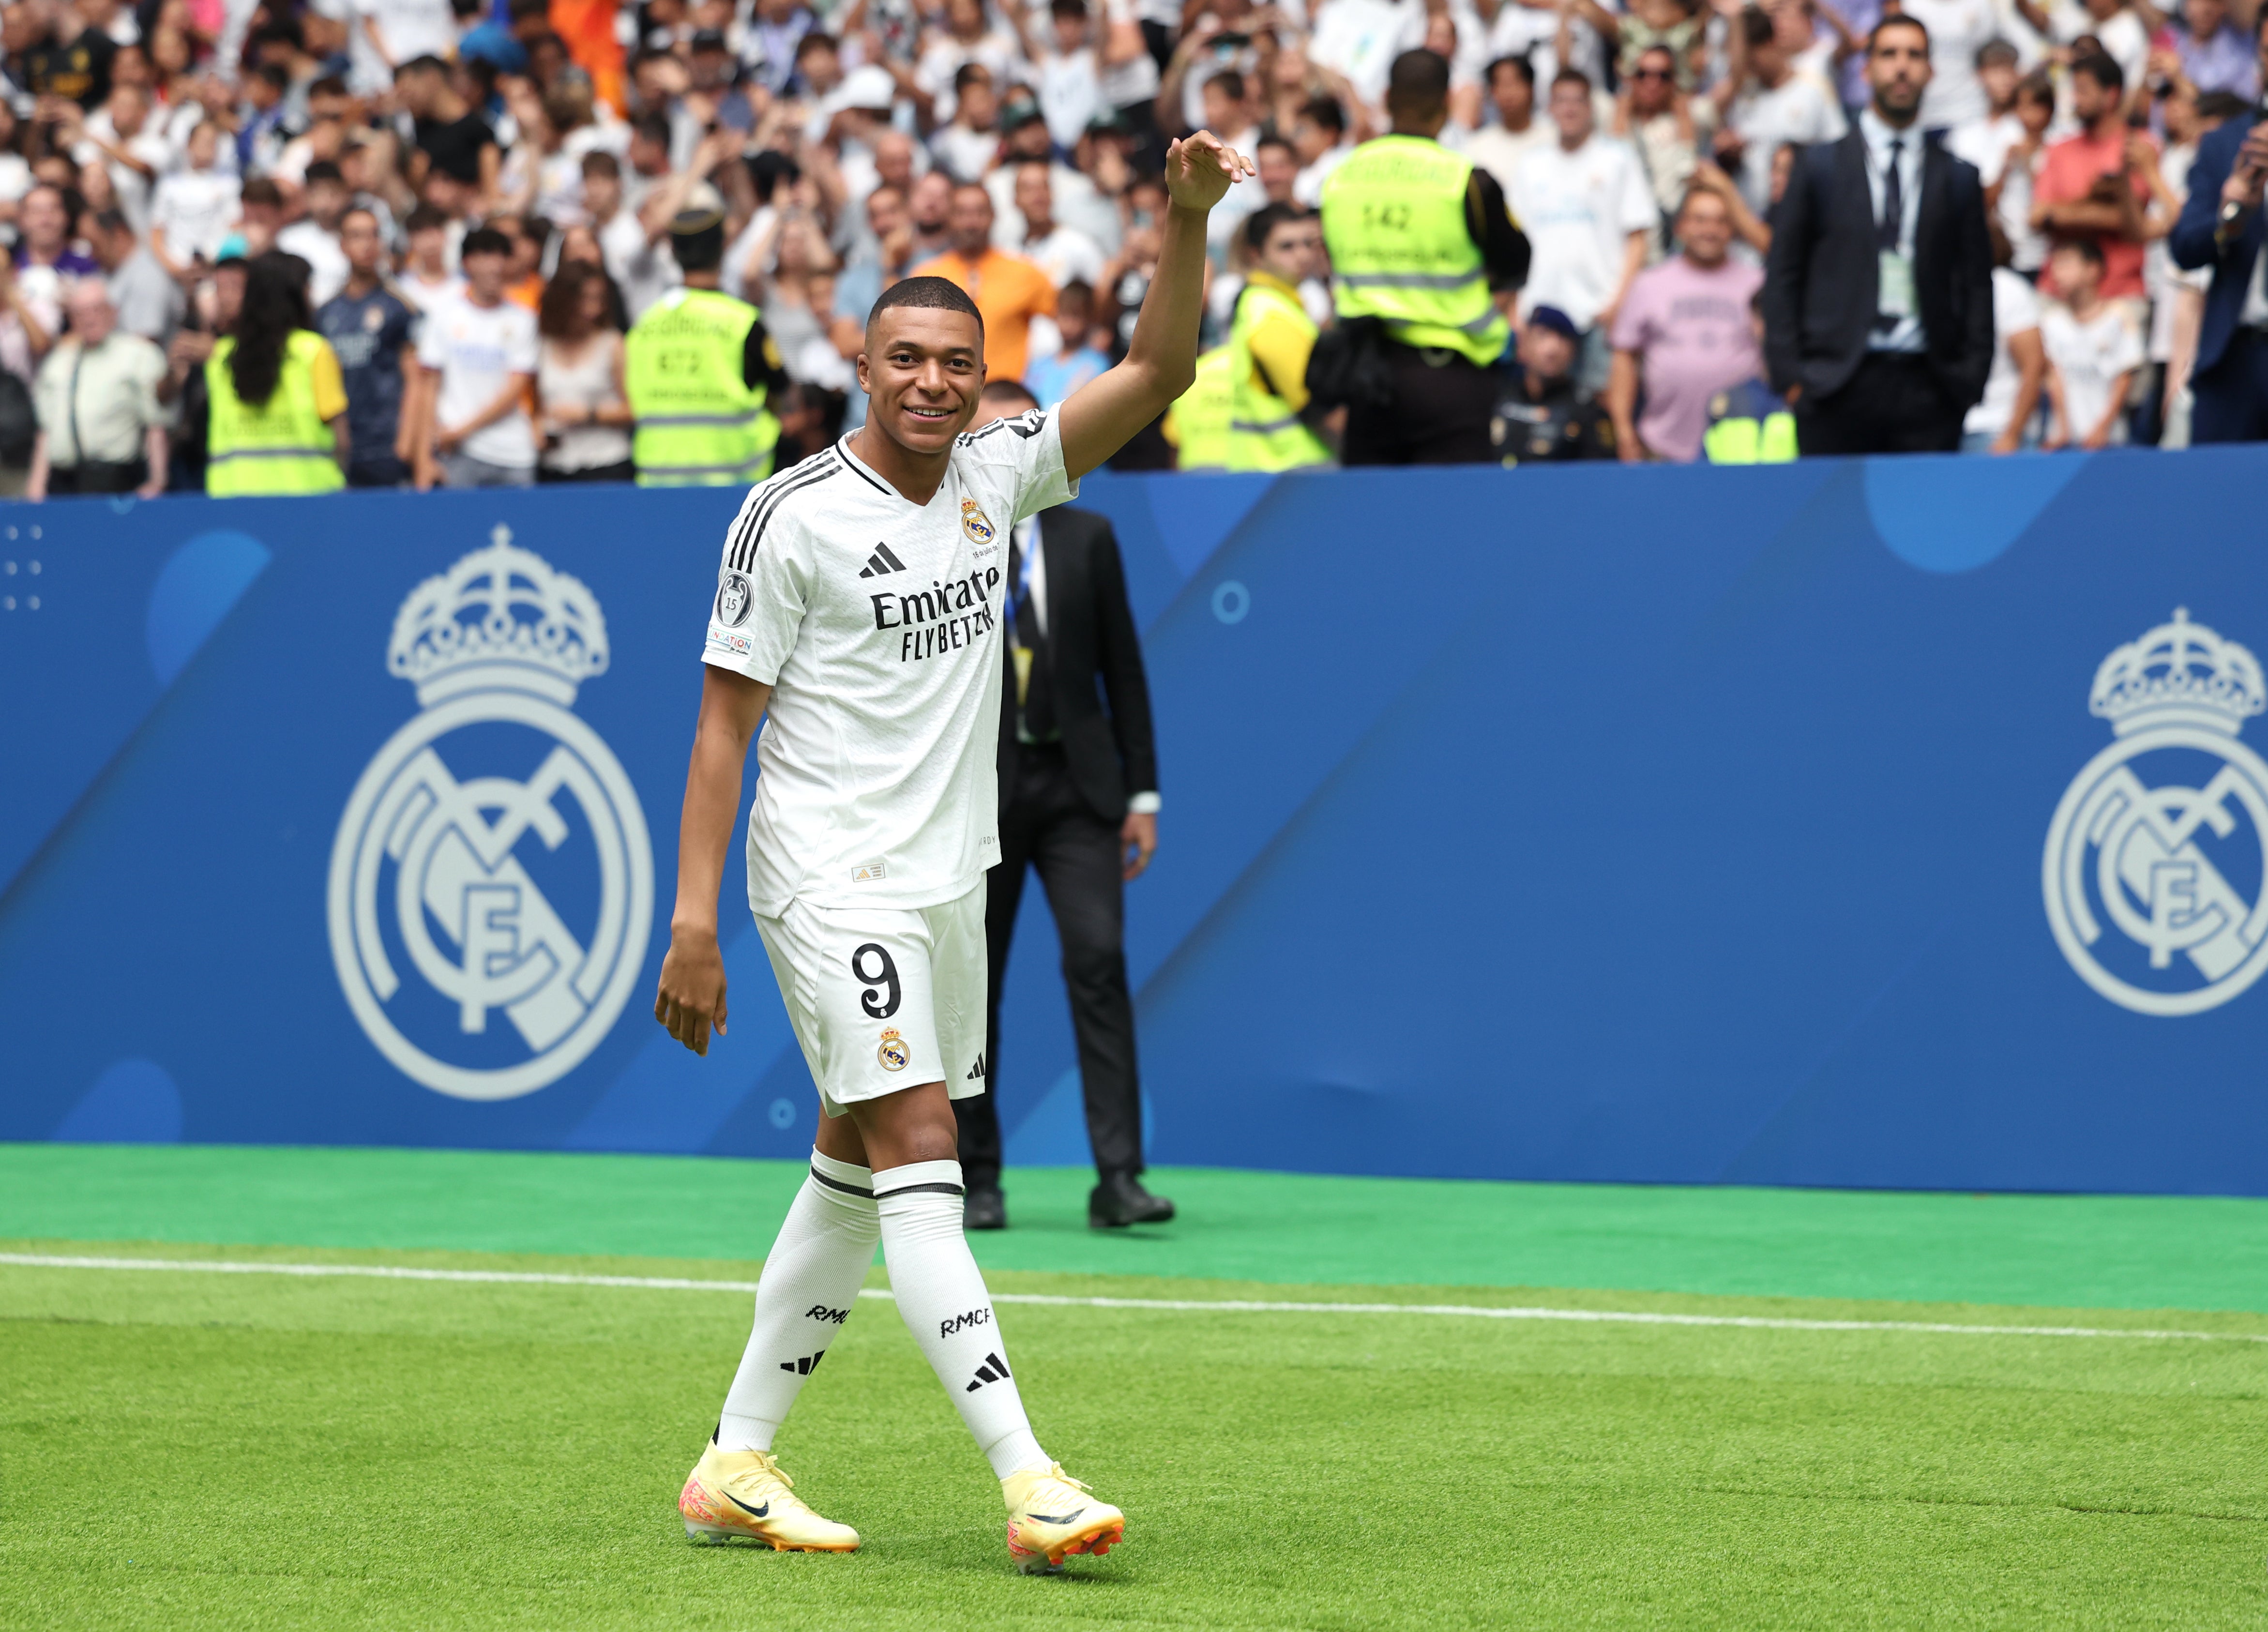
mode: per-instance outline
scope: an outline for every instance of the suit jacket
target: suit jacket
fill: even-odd
[[[1072,782],[1098,816],[1115,825],[1123,819],[1130,794],[1157,790],[1157,776],[1151,710],[1140,646],[1126,592],[1118,547],[1109,521],[1094,513],[1060,506],[1041,513],[1038,531],[1045,573],[1046,626],[1041,653],[1053,691],[1057,721]],[[1013,666],[1005,674],[998,761],[1001,798],[1012,798],[1020,750],[1017,734]]]
[[[1824,398],[1846,385],[1867,355],[1878,303],[1877,234],[1863,136],[1855,123],[1843,139],[1801,150],[1777,211],[1764,290],[1766,360],[1772,384],[1781,392],[1800,384],[1808,398]],[[1975,167],[1947,152],[1934,133],[1925,136],[1915,238],[1915,283],[1926,357],[1949,406],[1964,409],[1981,399],[1994,353],[1992,264],[1982,184]]]
[[[2268,210],[2253,210],[2225,251],[2214,239],[2220,208],[2220,195],[2253,118],[2229,121],[2202,138],[2190,173],[2188,198],[2169,239],[2169,250],[2176,264],[2188,270],[2209,266],[2214,271],[2206,296],[2193,371],[2202,374],[2220,363],[2237,327],[2257,256],[2268,234]]]

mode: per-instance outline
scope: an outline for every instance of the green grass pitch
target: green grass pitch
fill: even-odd
[[[1437,1314],[1004,1305],[1000,1318],[1042,1443],[1130,1516],[1126,1547],[1047,1580],[1012,1573],[996,1487],[887,1298],[864,1298],[804,1394],[778,1447],[802,1494],[866,1535],[856,1556],[787,1555],[688,1545],[672,1506],[745,1338],[748,1299],[735,1290],[0,1266],[0,1626],[11,1628],[1413,1628],[1528,1626],[2251,1627],[2268,1625],[2268,1293],[2257,1270],[2268,1209],[2247,1203],[2156,1204],[2088,1214],[2132,1226],[2032,1263],[2022,1243],[2079,1216],[2043,1197],[1972,1215],[2006,1237],[2005,1275],[2103,1287],[2092,1308],[1852,1298],[1837,1286],[1989,1280],[1992,1228],[1957,1241],[1929,1201],[1510,1187],[1363,1189],[1364,1182],[1160,1175],[1232,1221],[1233,1195],[1309,1195],[1320,1216],[1359,1215],[1366,1239],[1421,1217],[1534,1215],[1534,1236],[1443,1246],[1464,1286],[1432,1275],[1423,1231],[1392,1240],[1406,1274],[1297,1286],[1301,1261],[1342,1266],[1372,1248],[1317,1227],[1235,1279],[1191,1274],[1212,1253],[1203,1213],[1143,1239],[1089,1237],[1077,1224],[1078,1175],[1011,1176],[1020,1228],[983,1248],[995,1258],[1055,1250],[1066,1270],[991,1267],[996,1291],[1189,1302],[1302,1300],[2189,1332],[2183,1339],[1589,1322]],[[639,1202],[633,1160],[468,1157],[454,1203],[419,1188],[438,1158],[379,1154],[0,1150],[0,1255],[213,1259],[747,1281],[728,1244],[770,1237],[791,1165],[655,1163],[678,1183],[666,1206]],[[1659,1245],[1730,1231],[1744,1206],[1791,1224],[1785,1239],[1710,1263]],[[1521,1290],[1513,1273],[1580,1249],[1597,1268],[1592,1287]],[[2151,1253],[2192,1307],[2149,1308]],[[597,1253],[589,1233],[711,1250]],[[330,1173],[331,1208],[306,1206],[308,1173]],[[549,1251],[498,1243],[549,1231]]]

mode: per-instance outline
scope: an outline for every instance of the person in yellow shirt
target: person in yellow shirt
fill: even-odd
[[[339,362],[328,342],[312,327],[298,258],[271,252],[254,259],[247,267],[242,309],[231,334],[217,342],[204,365],[210,402],[205,489],[212,496],[314,494],[341,489],[349,452],[345,416],[348,402]]]
[[[1329,463],[1333,450],[1319,433],[1320,411],[1311,400],[1306,379],[1308,362],[1321,328],[1304,305],[1300,286],[1320,270],[1323,245],[1318,216],[1293,203],[1270,203],[1249,217],[1243,229],[1255,261],[1236,303],[1229,342],[1232,403],[1226,463],[1231,470],[1271,472]]]
[[[986,337],[986,364],[990,378],[1021,381],[1028,361],[1029,327],[1032,318],[1056,314],[1057,290],[1045,274],[1035,262],[998,249],[990,242],[996,211],[983,187],[971,183],[954,188],[946,224],[953,248],[912,269],[912,275],[943,277],[969,295],[982,314]]]

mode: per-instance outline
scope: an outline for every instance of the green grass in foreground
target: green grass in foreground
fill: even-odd
[[[11,1628],[1369,1628],[1528,1625],[2260,1627],[2268,1617],[2268,1343],[1578,1325],[1445,1318],[1004,1307],[1020,1382],[1049,1449],[1130,1513],[1129,1545],[1050,1581],[1009,1572],[995,1487],[888,1303],[864,1300],[806,1393],[779,1447],[814,1503],[865,1532],[867,1549],[842,1559],[690,1547],[671,1506],[746,1334],[741,1294],[0,1268],[0,1624]],[[2262,1317],[1489,1290],[1458,1302],[2268,1332]],[[318,1259],[752,1279],[753,1264],[0,1241],[4,1251]],[[1286,1295],[1281,1285],[1001,1274],[998,1289],[1191,1298]],[[1444,1300],[1430,1289],[1308,1289],[1302,1297]]]

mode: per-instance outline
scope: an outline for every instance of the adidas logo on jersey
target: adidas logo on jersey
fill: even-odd
[[[965,1392],[976,1392],[985,1384],[1010,1378],[1011,1374],[1005,1363],[995,1353],[988,1352],[984,1364],[976,1370],[974,1380],[967,1386]]]
[[[877,577],[906,570],[903,563],[897,558],[886,543],[880,543],[858,576],[863,578]]]
[[[780,1370],[806,1376],[815,1370],[825,1351],[780,1364]]]
[[[972,1081],[982,1081],[987,1075],[987,1064],[981,1052],[974,1065],[964,1080]]]

